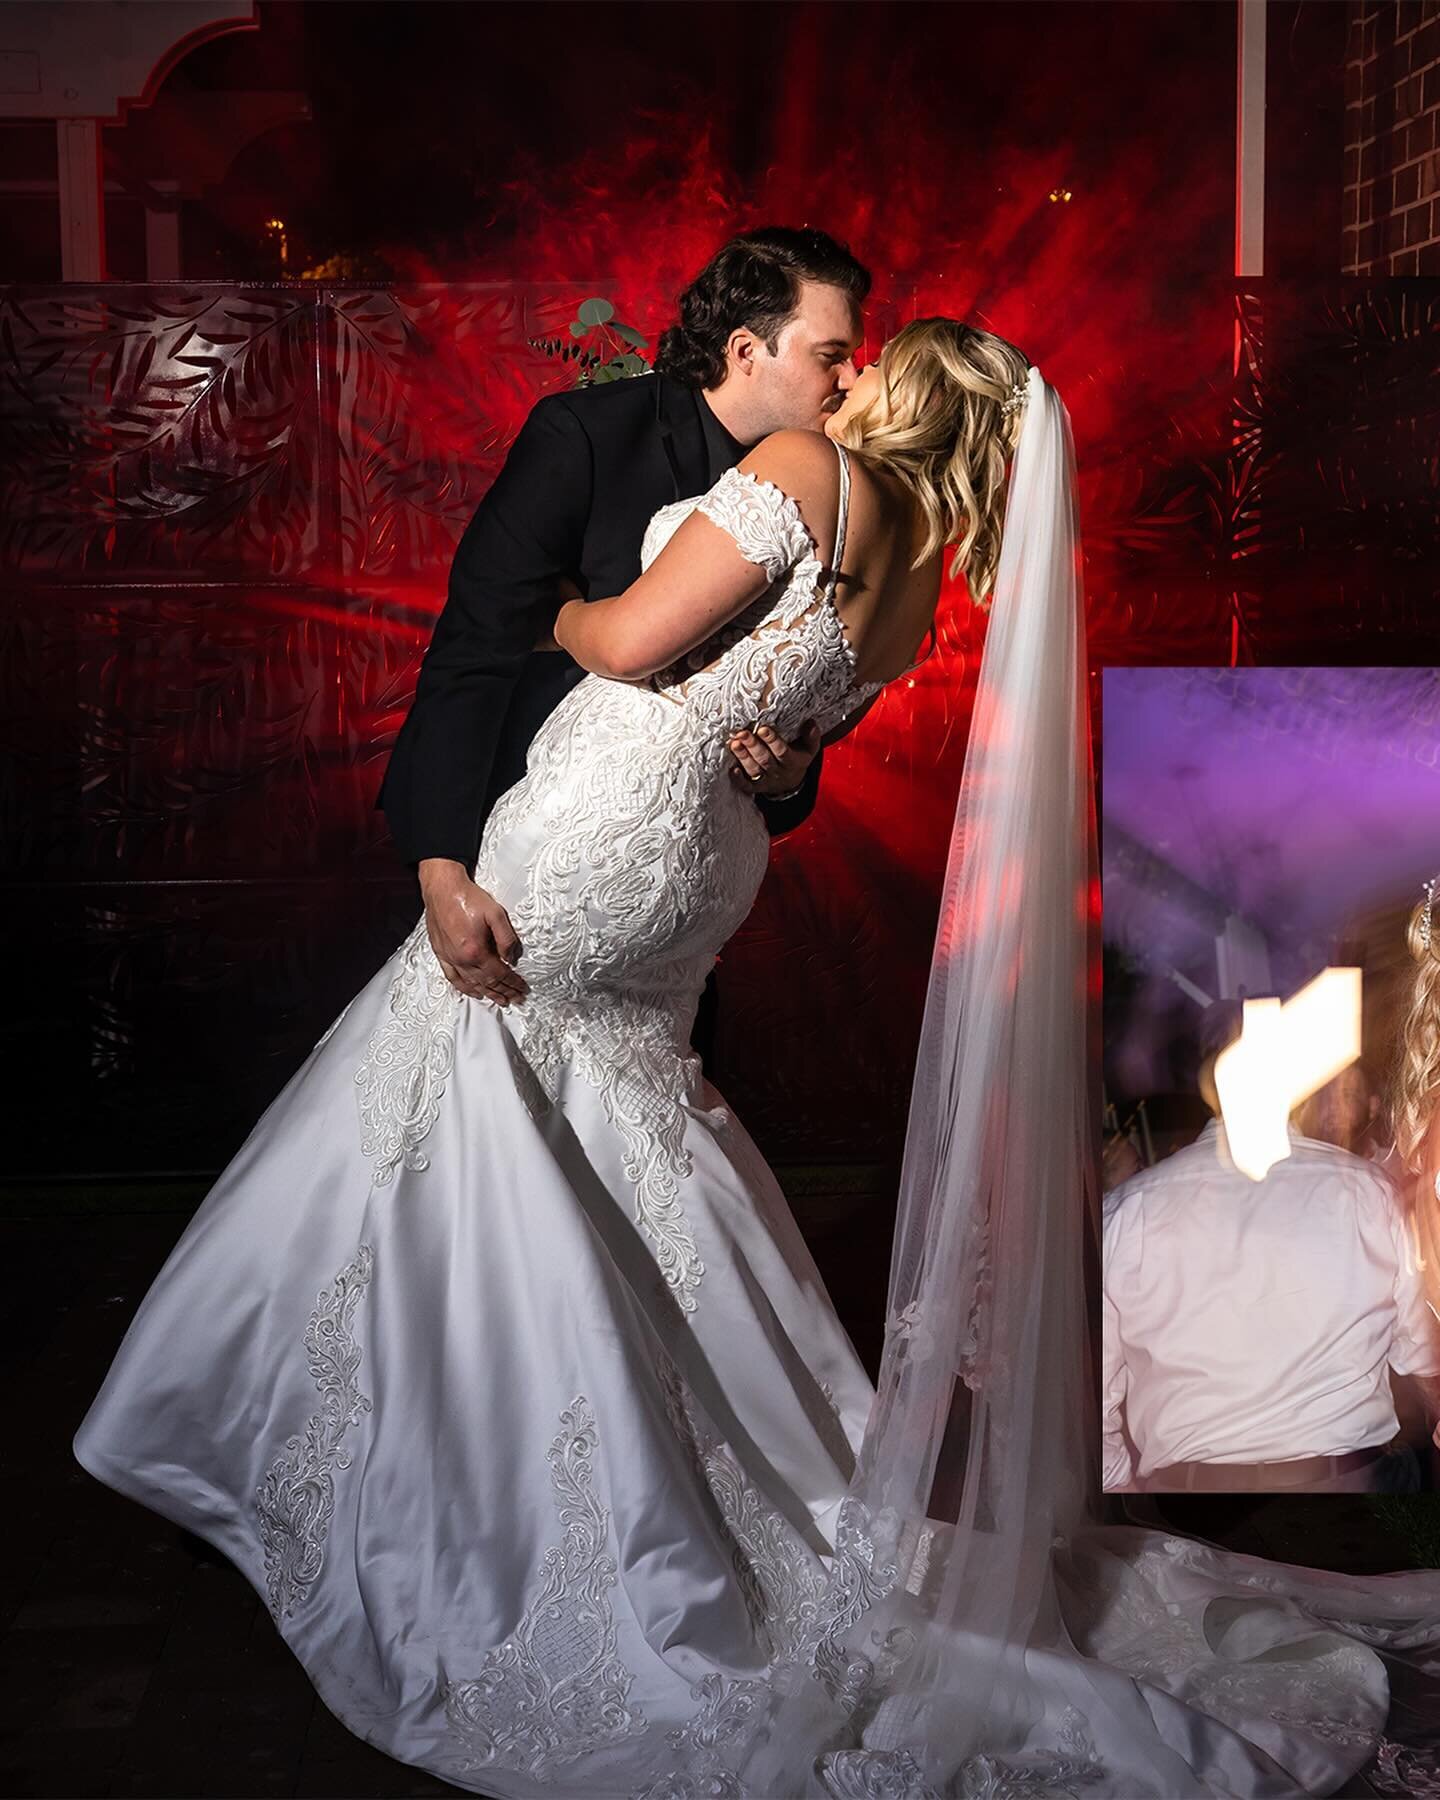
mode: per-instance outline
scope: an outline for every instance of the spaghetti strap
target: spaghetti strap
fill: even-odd
[[[840,475],[836,530],[827,593],[827,597],[833,600],[845,547],[850,489],[850,470],[847,452],[843,446],[836,442],[835,446],[839,459]]]

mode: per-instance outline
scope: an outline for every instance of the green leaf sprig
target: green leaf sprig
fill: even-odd
[[[569,328],[569,342],[562,338],[529,339],[532,347],[573,364],[576,385],[582,387],[648,373],[650,364],[637,352],[648,349],[648,340],[632,327],[617,320],[612,302],[595,296],[582,302]]]

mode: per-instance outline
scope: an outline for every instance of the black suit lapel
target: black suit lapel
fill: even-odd
[[[657,427],[674,485],[673,499],[691,498],[706,491],[709,486],[707,448],[698,407],[702,404],[698,393],[658,375],[655,379],[655,404]]]

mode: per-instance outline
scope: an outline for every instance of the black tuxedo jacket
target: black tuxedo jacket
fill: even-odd
[[[643,530],[660,505],[704,492],[722,471],[707,441],[700,394],[654,374],[543,397],[532,409],[501,470],[465,531],[452,566],[447,597],[422,666],[414,702],[393,748],[379,797],[394,840],[406,862],[441,856],[473,866],[485,820],[497,797],[523,775],[528,747],[543,721],[585,672],[564,652],[533,652],[531,646],[554,623],[561,577],[573,579],[587,599],[618,595],[639,576]],[[760,803],[772,835],[800,824],[813,808],[821,758],[817,755],[802,791],[793,800]]]

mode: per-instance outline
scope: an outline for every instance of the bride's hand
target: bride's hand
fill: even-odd
[[[741,730],[733,735],[726,743],[733,759],[731,771],[734,782],[754,795],[766,798],[788,796],[798,790],[821,745],[820,730],[813,720],[805,723],[795,740],[788,743],[768,727],[758,725],[755,732]]]

